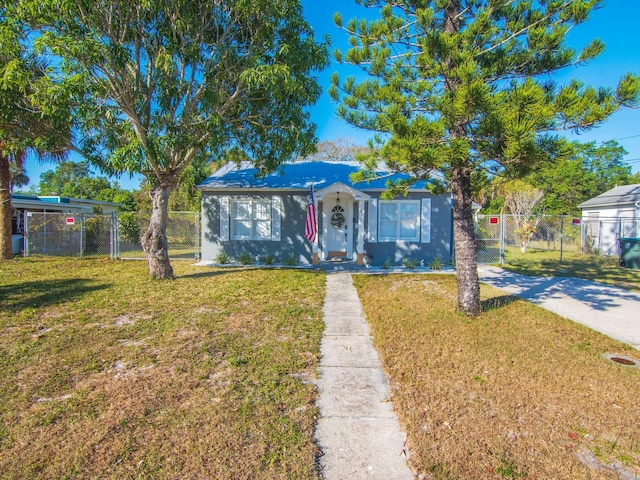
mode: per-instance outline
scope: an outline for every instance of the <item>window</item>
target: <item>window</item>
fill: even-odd
[[[267,200],[251,199],[233,199],[231,205],[231,238],[236,239],[265,240],[271,240],[272,236],[271,227],[271,202]]]
[[[381,201],[379,207],[379,241],[420,241],[420,200],[402,200],[400,201]]]

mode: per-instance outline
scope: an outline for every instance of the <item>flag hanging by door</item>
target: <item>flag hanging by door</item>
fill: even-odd
[[[317,224],[316,213],[314,189],[312,184],[309,194],[305,226],[305,230],[304,237],[313,242],[315,242],[317,234]]]

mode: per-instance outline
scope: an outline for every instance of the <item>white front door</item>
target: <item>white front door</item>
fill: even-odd
[[[323,230],[324,258],[328,260],[332,258],[339,257],[352,259],[352,244],[353,224],[352,217],[353,199],[351,195],[345,194],[340,195],[333,193],[323,197]]]

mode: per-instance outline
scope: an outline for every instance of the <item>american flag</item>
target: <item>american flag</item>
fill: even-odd
[[[317,230],[316,209],[315,204],[314,189],[312,184],[308,200],[307,213],[306,215],[305,230],[304,237],[313,242],[315,242],[317,234]]]

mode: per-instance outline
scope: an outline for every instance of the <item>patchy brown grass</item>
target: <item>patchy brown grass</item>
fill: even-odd
[[[455,277],[414,275],[410,276],[355,276],[354,280],[374,335],[374,340],[392,384],[393,400],[407,434],[412,466],[424,479],[490,479],[503,478],[552,479],[625,479],[606,465],[623,466],[628,474],[640,475],[640,370],[621,366],[602,358],[604,352],[614,352],[640,358],[638,351],[532,305],[483,286],[482,291],[486,311],[478,318],[468,318],[455,312]]]
[[[16,260],[0,265],[0,478],[231,478],[236,479],[317,478],[312,434],[315,422],[315,388],[310,381],[317,365],[322,327],[321,308],[324,295],[324,275],[302,271],[206,269],[175,263],[176,281],[149,281],[145,263],[47,258]]]

